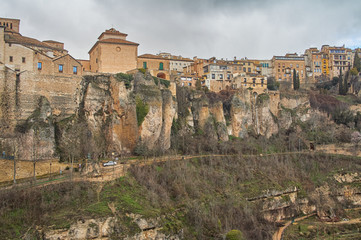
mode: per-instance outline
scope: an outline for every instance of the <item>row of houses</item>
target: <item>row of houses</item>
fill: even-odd
[[[194,58],[187,58],[166,53],[138,55],[138,43],[127,40],[127,35],[112,28],[103,32],[89,51],[89,59],[75,59],[64,48],[64,44],[53,40],[41,41],[21,35],[19,31],[20,20],[14,19],[0,18],[0,63],[12,70],[17,72],[30,71],[39,74],[70,76],[97,73],[124,73],[141,68],[148,70],[151,75],[168,80],[173,80],[183,86],[195,87],[198,80],[202,85],[212,91],[218,91],[230,88],[249,88],[261,90],[267,88],[267,79],[272,76],[278,81],[292,81],[294,69],[300,79],[301,84],[313,84],[320,80],[331,79],[339,74],[340,69],[346,71],[352,66],[355,52],[343,46],[339,47],[333,47],[326,45],[322,46],[320,50],[316,48],[309,48],[300,56],[296,54],[287,54],[283,56],[275,56],[271,59],[258,60],[245,58],[229,60],[212,58],[208,59]]]

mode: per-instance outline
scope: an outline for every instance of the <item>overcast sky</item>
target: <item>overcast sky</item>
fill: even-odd
[[[360,0],[238,0],[55,0],[0,0],[0,17],[17,18],[21,20],[20,31],[22,35],[42,40],[55,40],[65,43],[65,48],[76,58],[88,59],[88,52],[96,41],[98,36],[106,29],[113,27],[120,31],[128,34],[127,40],[139,43],[138,54],[168,52],[186,57],[197,56],[203,58],[217,57],[229,59],[247,57],[251,59],[270,59],[274,55],[283,55],[289,52],[303,53],[306,48],[313,47],[320,47],[324,44],[340,46],[344,44],[349,48],[361,47],[361,4]]]

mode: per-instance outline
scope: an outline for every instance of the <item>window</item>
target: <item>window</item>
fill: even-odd
[[[215,79],[215,74],[212,74],[212,79]]]
[[[163,63],[164,62],[160,62],[159,65],[159,70],[164,70]]]
[[[243,71],[246,72],[246,67],[245,68],[244,66]]]
[[[9,61],[12,62],[13,62],[13,56],[9,56]]]
[[[143,68],[146,69],[147,69],[147,62],[143,62]]]
[[[77,66],[73,66],[73,74],[77,74],[78,70]]]
[[[64,65],[60,64],[58,66],[58,70],[61,74],[63,71],[63,66]]]
[[[299,68],[299,64],[298,65],[297,63],[296,68]]]
[[[37,65],[38,70],[42,70],[42,62],[38,62]]]
[[[290,64],[291,69],[293,66],[293,64]]]
[[[227,74],[227,79],[230,80],[230,74]]]
[[[98,63],[98,59],[96,57],[96,63]]]
[[[223,79],[223,74],[221,74],[219,75],[220,79]]]
[[[248,68],[248,72],[251,72],[251,68]]]
[[[248,82],[247,81],[247,78],[244,78],[244,83]]]
[[[22,63],[26,63],[26,58],[24,57],[22,57]]]

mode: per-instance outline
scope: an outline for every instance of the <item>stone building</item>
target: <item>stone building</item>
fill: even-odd
[[[295,69],[297,74],[299,75],[300,82],[301,84],[305,82],[306,77],[305,58],[304,56],[299,56],[296,54],[287,54],[284,56],[275,56],[272,58],[273,74],[276,80],[281,81],[289,82],[293,83],[293,70]]]
[[[69,116],[75,112],[76,105],[75,101],[77,89],[82,78],[82,67],[79,61],[73,58],[64,47],[63,43],[50,40],[44,41],[40,41],[36,39],[23,36],[18,32],[20,22],[16,19],[8,27],[0,26],[0,96],[7,96],[1,99],[1,104],[9,107],[0,109],[0,116],[2,123],[6,122],[7,124],[1,126],[2,130],[5,128],[12,129],[15,123],[26,120],[38,106],[39,99],[45,97],[50,104],[54,117],[65,117]],[[0,20],[3,24],[3,19]],[[9,24],[12,21],[8,20]]]
[[[232,88],[235,89],[243,88],[246,89],[251,89],[254,91],[258,92],[262,92],[266,90],[267,88],[267,77],[261,75],[255,74],[251,74],[247,75],[245,74],[243,75],[239,75],[234,78],[232,82]]]
[[[193,62],[193,60],[188,58],[185,58],[181,56],[176,56],[172,55],[169,53],[159,53],[158,56],[160,56],[164,58],[169,58],[169,60],[170,70],[171,74],[180,75],[184,72],[184,68],[186,68],[190,66]]]
[[[170,80],[171,71],[170,70],[170,58],[158,55],[148,54],[145,54],[138,56],[138,68],[142,68],[148,70],[152,76],[158,77],[163,79]]]
[[[94,72],[109,73],[117,73],[121,72],[125,73],[129,71],[133,70],[137,68],[137,62],[138,48],[139,44],[126,40],[127,34],[120,32],[113,28],[112,28],[102,33],[98,38],[98,40],[89,51],[89,58],[90,56],[89,64],[86,63],[86,60],[83,60],[83,66],[88,67],[89,65],[89,69],[85,68],[86,71]]]
[[[207,65],[203,67],[204,74],[203,78],[205,79],[205,86],[211,91],[217,92],[223,90],[231,88],[232,84],[233,76],[231,67],[226,64],[226,62],[222,63],[212,63]]]
[[[330,80],[331,78],[339,76],[340,71],[341,69],[344,73],[346,71],[353,66],[353,57],[352,50],[344,47],[344,46],[340,47],[325,45],[323,45],[320,51],[326,54],[328,58],[328,62],[329,74]]]
[[[3,26],[7,32],[14,32],[19,33],[20,31],[20,21],[19,19],[1,18],[0,19],[0,26]]]

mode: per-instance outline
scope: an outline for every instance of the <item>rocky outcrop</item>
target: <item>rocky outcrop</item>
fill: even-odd
[[[44,97],[40,97],[38,101],[38,106],[29,118],[24,122],[16,126],[16,130],[18,133],[17,141],[18,151],[17,150],[18,158],[21,159],[28,160],[49,159],[53,157],[55,153],[55,136],[52,112],[49,101]]]
[[[114,233],[114,229],[117,223],[117,219],[114,217],[110,217],[103,219],[90,219],[86,220],[82,219],[71,225],[69,229],[47,230],[43,231],[44,239],[47,240],[63,240],[72,239],[76,240],[89,239],[97,239],[101,238],[110,237]]]
[[[236,93],[233,97],[231,104],[230,118],[231,120],[231,127],[229,133],[234,136],[242,138],[244,138],[248,136],[248,129],[253,125],[252,114],[252,110],[251,106],[250,99],[251,96],[250,91],[245,90],[242,92]]]
[[[72,104],[68,102],[53,104],[55,97],[51,94],[51,101],[42,96],[37,99],[47,99],[47,108],[40,111],[47,111],[47,119],[34,118],[35,114],[30,114],[29,118],[16,122],[19,127],[24,121],[28,124],[22,132],[9,140],[0,140],[7,145],[18,145],[19,156],[31,160],[32,144],[33,140],[37,138],[44,153],[38,153],[39,156],[49,157],[54,156],[56,148],[60,157],[83,157],[91,154],[96,158],[115,152],[121,154],[129,154],[138,146],[143,146],[151,150],[158,149],[163,151],[171,147],[171,130],[174,123],[182,134],[205,134],[208,138],[220,141],[228,141],[230,135],[246,139],[249,133],[269,137],[278,133],[280,129],[289,129],[293,123],[300,121],[304,122],[310,118],[309,105],[307,98],[299,94],[295,97],[281,95],[277,92],[266,92],[259,95],[255,92],[245,89],[230,92],[223,95],[221,93],[207,94],[202,91],[192,90],[178,86],[175,94],[157,79],[146,73],[137,72],[133,75],[121,74],[100,74],[83,77],[72,98]],[[16,94],[10,94],[7,101],[4,94],[1,114],[3,126],[11,126],[11,121],[4,116],[10,114],[20,101],[16,103]],[[37,131],[28,126],[35,125],[39,122]],[[72,112],[68,106],[77,106]],[[9,104],[15,106],[7,108]],[[53,117],[55,112],[57,116]]]

